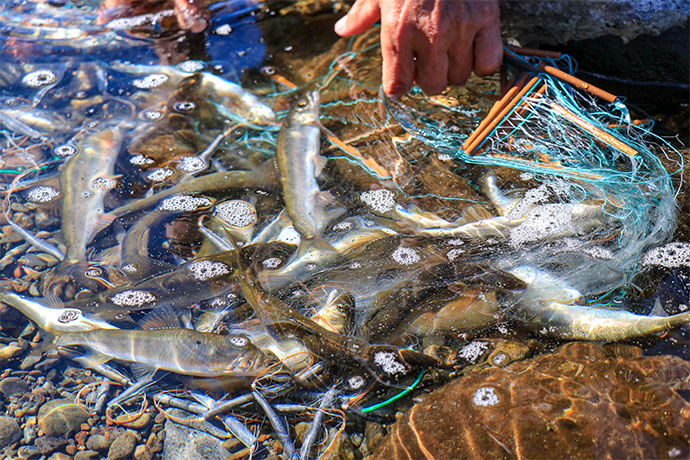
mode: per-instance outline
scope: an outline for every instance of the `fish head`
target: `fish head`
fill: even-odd
[[[311,91],[301,95],[294,104],[288,116],[290,123],[295,123],[304,125],[311,124],[319,124],[320,94],[318,91]]]

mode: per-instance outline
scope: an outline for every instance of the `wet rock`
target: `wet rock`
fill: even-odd
[[[150,423],[152,419],[152,415],[149,413],[144,413],[139,417],[129,422],[124,421],[133,418],[128,414],[123,414],[116,418],[117,423],[125,428],[129,428],[137,430],[143,429],[145,427]]]
[[[586,39],[609,35],[616,35],[627,41],[643,34],[657,34],[671,27],[687,23],[687,0],[613,0],[602,2],[584,2],[577,0],[563,0],[555,2],[527,2],[516,0],[500,0],[502,30],[504,36],[519,39],[522,43],[533,42],[545,44],[560,44],[576,39]]]
[[[123,460],[131,457],[137,442],[137,438],[134,432],[128,430],[117,436],[109,448],[107,458],[110,460]]]
[[[29,391],[29,385],[23,380],[19,378],[15,377],[8,377],[0,380],[0,391],[6,399],[13,395],[18,394],[23,394]]]
[[[135,447],[134,456],[134,460],[152,460],[154,455],[154,454],[148,446],[144,445],[139,445]]]
[[[93,460],[100,459],[103,457],[98,452],[89,450],[85,450],[83,451],[79,451],[75,454],[74,459],[75,460]]]
[[[687,458],[690,453],[690,404],[677,391],[690,389],[690,362],[671,356],[642,357],[640,348],[621,345],[602,347],[591,343],[575,342],[560,347],[553,353],[514,363],[504,368],[488,368],[455,380],[430,394],[401,417],[375,452],[374,459],[394,459],[406,454],[414,458],[432,457],[436,459],[531,458],[631,458]]]
[[[18,458],[24,460],[33,460],[39,458],[41,455],[39,449],[34,446],[21,446],[17,452]]]
[[[47,455],[67,445],[67,441],[66,439],[53,436],[43,436],[35,439],[34,446],[39,450],[42,455]]]
[[[22,435],[22,432],[17,422],[14,418],[10,417],[6,417],[2,416],[4,417],[0,417],[0,451],[6,447],[12,444],[20,439]]]
[[[38,417],[38,426],[47,436],[58,436],[63,435],[71,431],[75,431],[79,429],[81,424],[87,420],[90,415],[68,399],[55,399],[45,403],[39,408]]]
[[[166,435],[163,450],[162,457],[168,460],[188,460],[192,458],[199,460],[227,460],[231,454],[227,450],[223,448],[219,439],[204,432],[166,420],[164,432]],[[185,417],[186,413],[182,411],[172,410],[170,415],[181,417]]]
[[[32,369],[34,366],[36,364],[41,360],[42,356],[40,355],[30,355],[25,357],[22,361],[20,365],[20,370],[25,370]]]
[[[0,348],[0,362],[8,360],[18,356],[22,354],[24,350],[20,346],[16,344],[9,344]]]
[[[64,453],[58,452],[56,453],[55,453],[49,457],[48,456],[48,460],[70,460],[73,458],[72,457]]]
[[[87,449],[100,452],[104,452],[108,450],[113,441],[113,440],[107,437],[102,435],[97,434],[95,435],[91,435],[86,441],[86,445]]]

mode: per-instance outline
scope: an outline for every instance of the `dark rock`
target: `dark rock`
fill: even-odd
[[[5,398],[9,398],[11,396],[15,394],[23,394],[29,391],[29,385],[23,380],[19,378],[15,377],[8,377],[0,380],[0,393],[2,393]]]
[[[24,460],[32,460],[36,459],[41,456],[41,454],[38,448],[34,446],[21,446],[17,452],[18,458]]]
[[[167,420],[164,429],[165,436],[162,457],[167,460],[187,460],[191,459],[200,460],[227,460],[232,454],[222,447],[221,441],[217,438],[207,433],[182,425]],[[182,417],[186,416],[185,412],[177,410],[171,410],[171,415]]]
[[[22,432],[19,425],[15,419],[11,417],[4,417],[0,417],[0,450],[1,450],[19,440],[22,436]]]
[[[128,430],[119,435],[112,443],[109,449],[107,458],[110,460],[123,460],[131,457],[135,448],[137,441],[135,433]]]
[[[37,447],[41,454],[46,455],[58,450],[67,445],[67,441],[66,439],[53,436],[43,436],[36,439],[33,446]]]
[[[39,362],[43,356],[39,355],[30,355],[25,357],[22,361],[20,365],[20,369],[23,370],[28,370],[33,368],[35,364]]]

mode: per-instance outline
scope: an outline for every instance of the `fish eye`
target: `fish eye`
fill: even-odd
[[[303,108],[307,106],[307,102],[303,100],[299,100],[301,101],[298,101],[297,105],[299,108]]]

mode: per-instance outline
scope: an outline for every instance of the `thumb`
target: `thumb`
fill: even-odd
[[[335,24],[335,32],[341,36],[349,36],[359,34],[370,28],[380,17],[380,10],[378,0],[357,0],[348,13]]]

